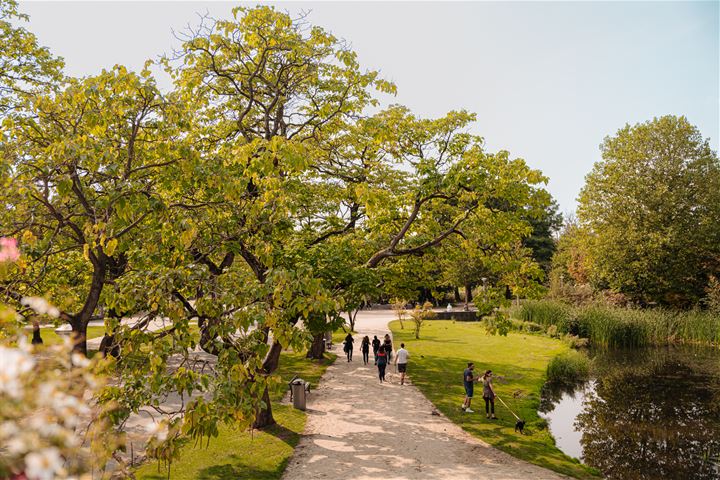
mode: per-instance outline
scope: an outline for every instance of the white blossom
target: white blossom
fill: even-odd
[[[33,358],[26,352],[18,348],[14,348],[0,347],[0,394],[4,393],[13,398],[21,398],[23,390],[19,377],[33,369],[35,362]]]
[[[22,453],[28,451],[28,447],[22,435],[18,435],[10,438],[5,441],[5,447],[10,454],[14,455]]]
[[[74,366],[81,367],[86,367],[90,365],[90,360],[84,355],[77,352],[73,353],[71,357],[72,363]]]
[[[168,427],[166,423],[162,422],[156,422],[152,419],[148,419],[144,426],[146,431],[151,437],[155,437],[161,442],[166,440],[168,435]]]
[[[34,311],[39,314],[46,314],[51,317],[56,318],[60,317],[60,313],[59,309],[54,306],[41,297],[23,297],[21,300],[21,304],[26,306],[30,308]]]
[[[57,448],[46,448],[37,452],[32,452],[25,456],[25,463],[26,467],[25,474],[31,480],[52,480],[62,472],[63,460]]]

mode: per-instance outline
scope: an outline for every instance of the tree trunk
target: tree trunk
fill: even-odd
[[[264,408],[260,407],[257,410],[255,420],[253,424],[253,428],[260,429],[268,427],[276,423],[273,417],[268,389],[266,386],[263,396],[263,400],[266,406]],[[264,373],[268,375],[273,373],[279,367],[279,359],[282,348],[279,342],[275,339],[263,363],[263,367]]]
[[[87,322],[76,319],[71,322],[71,338],[73,346],[73,352],[80,353],[87,357]]]
[[[465,302],[464,309],[465,311],[469,311],[469,304],[471,300],[472,302],[472,297],[471,288],[469,284],[465,284]]]
[[[265,404],[265,407],[260,407],[257,409],[256,416],[255,420],[253,424],[253,428],[257,429],[261,429],[269,427],[276,424],[272,414],[272,410],[268,387],[266,385],[263,395],[262,399]]]
[[[459,289],[456,285],[454,288],[454,298],[456,303],[459,303],[461,300]]]
[[[83,307],[79,313],[71,318],[70,322],[72,329],[71,337],[73,342],[73,351],[87,356],[87,341],[86,337],[88,324],[97,307],[106,277],[106,266],[107,258],[104,254],[100,253],[98,258],[95,262],[90,288]]]
[[[318,360],[324,358],[325,346],[325,333],[320,333],[314,335],[312,344],[306,356],[306,358]]]
[[[353,311],[349,311],[347,312],[350,325],[350,329],[351,333],[355,331],[355,323],[357,314],[359,311],[359,309],[356,309],[353,314]]]
[[[43,344],[43,340],[40,333],[40,327],[38,321],[33,321],[33,331],[31,343],[32,345],[36,345]]]

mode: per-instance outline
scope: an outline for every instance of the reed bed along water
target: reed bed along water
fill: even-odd
[[[664,309],[638,309],[614,307],[599,304],[577,307],[550,300],[525,301],[513,311],[513,316],[523,321],[536,323],[547,327],[555,325],[559,333],[576,335],[589,339],[593,346],[603,348],[638,347],[676,343],[699,343],[720,346],[720,315],[707,311],[694,310],[690,311],[676,311]]]

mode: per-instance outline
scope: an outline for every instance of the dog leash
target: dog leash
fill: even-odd
[[[517,420],[521,420],[520,419],[507,405],[498,395],[495,395],[495,396],[510,412]]]

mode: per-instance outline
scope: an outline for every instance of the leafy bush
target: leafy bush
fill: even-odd
[[[543,325],[533,322],[526,321],[523,326],[525,331],[532,333],[541,332],[545,330],[545,328]]]
[[[559,338],[558,327],[555,325],[549,325],[551,326],[547,327],[547,332],[548,336],[555,338]]]
[[[561,354],[553,358],[548,365],[547,370],[547,378],[549,382],[559,384],[576,384],[589,379],[590,371],[590,361],[586,355],[572,349],[571,351]]]
[[[570,347],[574,349],[587,348],[589,345],[589,339],[569,334],[566,334],[563,339]]]

